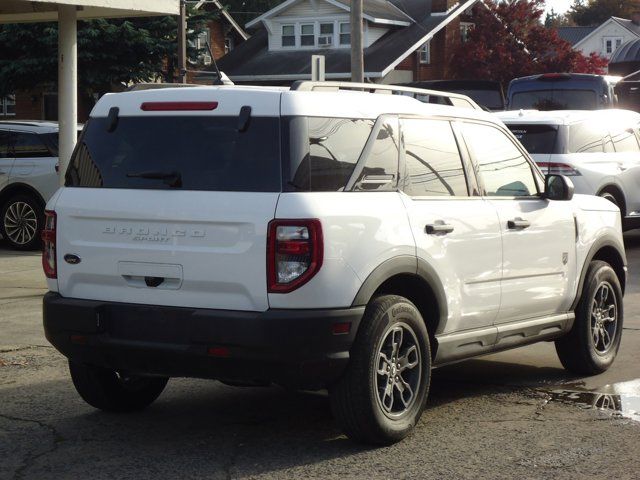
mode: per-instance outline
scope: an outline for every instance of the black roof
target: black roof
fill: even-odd
[[[295,76],[299,79],[310,76],[310,55],[325,55],[325,70],[327,74],[343,74],[341,78],[350,76],[350,48],[331,48],[312,50],[268,51],[268,34],[263,27],[249,39],[218,61],[219,68],[233,80],[266,80],[286,76]],[[390,0],[396,7],[415,20],[407,27],[392,26],[389,31],[372,45],[364,50],[364,64],[365,76],[378,75],[407,53],[417,48],[428,33],[434,34],[454,17],[460,14],[460,10],[456,9],[445,14],[431,15],[431,0]],[[345,4],[351,0],[339,0]],[[372,0],[364,0],[365,5]],[[479,0],[466,0],[475,2]]]
[[[555,29],[559,37],[564,40],[568,42],[572,45],[576,45],[578,43],[591,33],[596,30],[597,26],[562,26]]]
[[[640,70],[640,39],[636,39],[627,42],[618,47],[610,59],[609,68],[611,74],[628,75],[639,70]]]

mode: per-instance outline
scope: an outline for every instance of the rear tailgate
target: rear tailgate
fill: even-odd
[[[63,297],[147,304],[253,311],[268,309],[266,263],[267,227],[274,214],[281,186],[279,147],[279,94],[258,95],[231,89],[182,89],[171,98],[170,92],[134,92],[110,97],[105,105],[97,105],[67,172],[67,188],[62,190],[55,204],[57,227],[58,290]],[[201,110],[143,112],[140,105],[155,103],[161,108],[180,108],[176,103],[217,102],[215,109]],[[253,107],[250,120],[243,128],[239,124],[239,111],[245,105]],[[67,263],[63,258],[69,254],[79,257],[81,262]],[[113,107],[118,107],[116,119],[108,116]]]

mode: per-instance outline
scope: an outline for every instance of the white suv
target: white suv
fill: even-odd
[[[0,233],[12,248],[23,250],[37,248],[40,244],[40,234],[44,221],[44,206],[59,187],[58,175],[56,171],[58,142],[58,123],[34,121],[1,121],[0,126]]]
[[[544,173],[552,173],[570,176],[577,192],[604,197],[620,208],[623,219],[623,229],[640,227],[640,128],[640,113],[624,110],[603,110],[599,111],[523,111],[503,112],[496,114],[522,143]]]
[[[66,185],[48,203],[43,261],[50,291],[44,298],[44,326],[48,340],[69,359],[71,377],[80,395],[92,406],[109,411],[141,410],[158,397],[171,376],[209,377],[235,385],[279,384],[308,389],[328,388],[334,413],[350,438],[382,445],[400,440],[412,430],[425,406],[432,367],[540,341],[555,340],[561,361],[570,371],[591,375],[606,370],[613,362],[621,342],[626,263],[618,208],[602,198],[574,195],[570,181],[561,176],[544,176],[501,122],[481,111],[421,103],[410,97],[328,89],[313,83],[300,83],[289,89],[227,86],[137,91],[104,96],[95,107],[66,173]]]

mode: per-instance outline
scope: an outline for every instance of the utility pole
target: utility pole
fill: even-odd
[[[187,71],[186,58],[187,54],[186,53],[187,40],[186,35],[187,26],[186,11],[186,4],[185,0],[180,0],[180,12],[178,24],[178,81],[180,83],[186,83],[187,81],[186,75]]]
[[[363,40],[363,0],[352,0],[351,3],[350,20],[351,40],[351,81],[360,83],[364,82]]]

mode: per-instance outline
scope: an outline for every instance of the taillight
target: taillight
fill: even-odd
[[[45,224],[42,233],[43,248],[42,259],[43,270],[47,278],[56,279],[57,277],[56,250],[56,213],[53,211],[45,211]]]
[[[320,269],[323,259],[323,240],[321,222],[316,219],[307,219],[303,220],[273,220],[269,225],[267,244],[267,255],[268,293],[286,293],[295,290],[310,280]]]
[[[543,173],[548,174],[552,174],[570,176],[580,176],[581,174],[578,170],[574,168],[570,165],[564,163],[554,162],[536,162],[539,167]]]

